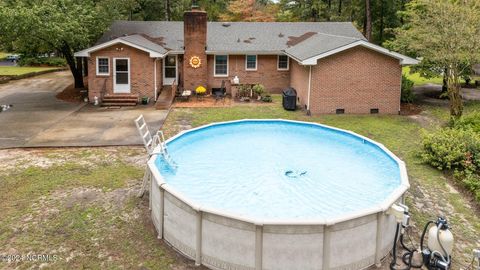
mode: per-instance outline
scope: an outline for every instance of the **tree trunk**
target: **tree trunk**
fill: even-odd
[[[447,76],[448,70],[446,67],[444,70],[443,77],[442,83],[443,81],[442,88],[442,95],[447,95],[448,86],[447,85]]]
[[[386,0],[379,0],[381,1],[380,5],[381,5],[380,11],[380,15],[379,36],[379,41],[380,43],[383,42],[384,26],[384,13],[385,6],[384,8],[385,3],[383,2]]]
[[[364,34],[368,41],[371,41],[372,26],[371,9],[370,4],[370,0],[365,0],[365,17]]]
[[[88,58],[86,57],[81,58],[83,59],[83,68],[84,68],[83,72],[84,76],[88,76]]]
[[[170,21],[171,17],[170,1],[171,0],[165,0],[165,19],[166,21]]]
[[[78,69],[77,64],[74,57],[71,49],[69,45],[65,43],[62,47],[61,50],[63,54],[66,59],[67,63],[74,78],[74,87],[77,88],[84,88],[82,69]],[[80,62],[82,61],[77,61]]]
[[[339,0],[338,5],[338,16],[341,16],[342,12],[342,0]]]
[[[448,94],[450,102],[450,116],[456,119],[460,118],[463,112],[463,105],[462,98],[460,92],[461,87],[458,68],[455,66],[451,66],[448,70],[447,74],[447,78]]]

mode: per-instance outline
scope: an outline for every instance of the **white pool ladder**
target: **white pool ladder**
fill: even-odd
[[[141,115],[134,120],[136,126],[142,139],[145,148],[148,154],[149,159],[153,155],[157,154],[161,154],[169,166],[175,171],[178,167],[169,154],[166,145],[164,136],[162,131],[159,131],[152,137],[143,115]],[[143,197],[145,192],[148,188],[152,177],[148,164],[144,174],[142,188],[139,193],[139,197]]]

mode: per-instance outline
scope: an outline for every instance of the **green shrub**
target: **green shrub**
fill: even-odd
[[[272,102],[273,100],[271,96],[269,95],[264,95],[266,96],[262,97],[262,101],[265,102]]]
[[[480,202],[480,176],[477,174],[467,171],[456,171],[454,174],[455,179],[459,180],[468,190],[472,193],[476,200]]]
[[[62,58],[58,57],[46,57],[42,58],[38,57],[30,57],[26,56],[21,58],[20,59],[18,63],[21,66],[66,66],[66,60]]]
[[[408,103],[409,103],[413,102],[414,98],[414,95],[412,90],[414,83],[414,82],[410,80],[403,74],[402,74],[401,93],[401,102]]]
[[[452,121],[452,127],[456,129],[460,129],[464,130],[471,129],[476,132],[480,134],[480,112],[476,111],[467,115],[463,115],[460,119]]]
[[[441,170],[449,170],[453,169],[461,171],[476,172],[479,167],[480,169],[480,135],[470,129],[465,130],[449,128],[444,128],[432,133],[424,135],[422,143],[423,143],[423,148],[422,157],[425,162]]]
[[[261,96],[264,92],[265,94],[265,87],[261,84],[257,84],[255,85],[254,85],[252,89],[253,89],[253,91],[257,96]]]

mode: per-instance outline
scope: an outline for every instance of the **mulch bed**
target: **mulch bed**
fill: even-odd
[[[411,103],[401,103],[401,110],[400,114],[403,115],[416,115],[421,113],[422,111],[421,106]]]
[[[176,99],[173,105],[173,107],[178,108],[199,108],[220,107],[229,107],[233,104],[231,98],[225,98],[225,102],[221,100],[220,100],[216,102],[214,98],[211,96],[206,96],[201,99],[197,99],[194,95],[187,101],[177,100]]]
[[[71,84],[61,92],[56,95],[56,98],[67,102],[74,102],[76,103],[83,102],[84,98],[87,97],[87,91],[85,90],[75,89],[73,84]]]

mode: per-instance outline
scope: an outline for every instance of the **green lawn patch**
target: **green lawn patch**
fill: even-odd
[[[443,78],[441,77],[425,78],[420,75],[420,73],[410,73],[410,67],[403,67],[402,73],[406,75],[408,79],[414,82],[414,85],[419,86],[427,84],[442,84],[443,82]]]
[[[8,66],[0,66],[0,76],[17,76],[26,75],[32,73],[36,73],[48,71],[57,69],[59,68],[53,67],[28,67]]]
[[[7,56],[11,54],[4,52],[2,52],[0,50],[0,61],[4,60],[4,58],[5,60]]]

